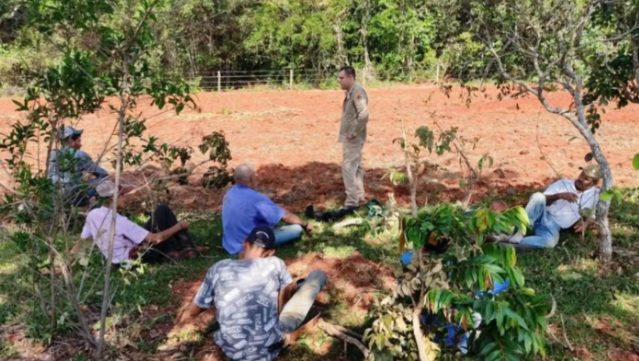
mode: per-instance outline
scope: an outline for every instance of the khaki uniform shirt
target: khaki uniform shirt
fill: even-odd
[[[339,142],[347,142],[347,134],[353,134],[354,138],[349,142],[365,143],[367,135],[367,124],[369,116],[367,93],[362,86],[358,84],[354,84],[350,91],[347,94],[343,104],[343,110],[339,135]]]

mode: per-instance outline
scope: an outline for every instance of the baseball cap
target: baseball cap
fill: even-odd
[[[247,238],[247,241],[251,244],[268,250],[276,248],[275,243],[275,236],[272,228],[265,225],[256,226],[251,232]]]
[[[598,165],[597,165],[592,164],[585,167],[580,167],[580,168],[586,176],[596,181],[600,180],[602,178],[602,174],[600,169]]]
[[[78,130],[70,126],[65,126],[62,130],[60,136],[60,140],[65,140],[73,136],[81,135],[83,134],[83,130]]]
[[[105,198],[113,197],[115,194],[117,189],[113,181],[107,179],[101,182],[96,187],[96,191],[100,197]],[[128,193],[133,189],[130,187],[125,187],[119,186],[120,194],[124,194]]]

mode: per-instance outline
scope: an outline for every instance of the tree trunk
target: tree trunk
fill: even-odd
[[[413,298],[413,306],[414,308],[412,318],[413,332],[418,350],[419,360],[422,361],[433,361],[427,356],[426,347],[424,343],[424,335],[421,326],[421,320],[422,308],[424,307],[425,295],[425,285],[422,280],[420,294],[417,304],[415,303]],[[419,266],[419,274],[422,274],[424,269],[423,248],[420,248],[414,251],[418,258]]]
[[[633,37],[631,41],[632,51],[633,62],[634,74],[634,88],[636,89],[630,89],[634,92],[636,92],[638,86],[639,88],[639,40]]]
[[[602,201],[600,200],[597,205],[596,214],[599,242],[599,258],[601,262],[609,262],[612,258],[612,236],[610,232],[608,214],[609,216],[610,201]],[[591,139],[587,139],[593,153],[594,157],[598,164],[603,175],[603,179],[602,192],[610,189],[614,186],[614,182],[610,166],[597,141],[592,135]]]
[[[341,26],[341,22],[338,18],[333,26],[333,29],[335,33],[336,42],[337,48],[337,58],[339,65],[350,65],[348,59],[347,55],[346,55],[343,43],[343,30]]]
[[[417,181],[413,172],[410,156],[406,153],[406,160],[407,176],[409,180],[410,192],[411,212],[413,217],[416,218],[418,215],[418,210],[416,197],[417,187]]]
[[[363,57],[364,55],[365,68],[369,70],[371,64],[367,43],[368,23],[370,19],[370,0],[364,0],[363,7],[364,5],[361,27],[361,40],[364,51]]]
[[[410,190],[411,212],[413,217],[415,218],[418,216],[418,212],[416,196],[417,184],[416,174],[413,171],[413,163],[418,161],[414,161],[408,150],[406,142],[406,134],[404,124],[402,119],[401,121],[402,135],[402,139],[404,143],[403,149],[405,161],[406,172],[409,183]],[[417,172],[417,176],[419,175],[418,168],[414,171]]]
[[[414,335],[418,350],[419,357],[420,361],[427,361],[428,358],[423,340],[423,333],[421,329],[421,322],[420,318],[421,314],[421,308],[418,307],[414,309],[412,318],[413,330]],[[421,301],[420,305],[423,304],[423,299],[419,301]]]
[[[103,298],[100,321],[100,329],[96,353],[98,361],[101,359],[105,346],[105,333],[107,312],[110,306],[111,299],[110,292],[110,280],[112,265],[117,208],[119,192],[116,192],[113,198],[109,243],[108,248],[108,255],[106,261],[105,282],[102,296]],[[120,94],[120,108],[118,114],[118,133],[117,154],[115,176],[115,188],[119,190],[122,168],[122,155],[123,143],[124,123],[126,116],[126,112],[129,101],[129,81],[128,66],[129,64],[125,54],[123,64],[123,68],[125,72],[122,78],[122,90]]]
[[[585,118],[582,111],[578,110],[579,119],[572,120],[573,125],[578,129],[588,144],[595,159],[599,166],[603,176],[603,183],[601,189],[602,193],[614,187],[614,181],[610,166],[599,144],[594,135],[586,125]],[[599,241],[599,258],[601,262],[605,263],[610,261],[612,257],[612,238],[609,226],[608,214],[609,214],[610,201],[603,201],[599,200],[596,211],[596,215]],[[580,102],[576,103],[579,109]]]
[[[414,34],[410,34],[410,40],[408,44],[408,48],[406,62],[406,71],[408,75],[410,80],[413,80],[414,70],[414,65],[415,43],[415,38]]]

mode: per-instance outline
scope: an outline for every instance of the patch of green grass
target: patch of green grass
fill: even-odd
[[[152,304],[162,306],[169,304],[172,290],[170,286],[177,281],[187,281],[202,278],[208,269],[218,261],[230,257],[221,247],[222,243],[221,239],[222,231],[220,218],[212,216],[210,220],[193,222],[189,230],[196,246],[210,246],[210,251],[202,256],[187,261],[175,262],[168,262],[163,264],[146,266],[143,274],[137,274],[129,280],[130,284],[126,284],[122,280],[131,274],[131,272],[120,272],[114,273],[114,280],[124,288],[115,295],[114,302],[126,305],[144,306]]]
[[[613,349],[632,350],[632,346],[639,343],[639,263],[623,260],[610,269],[604,270],[594,256],[597,249],[596,241],[590,233],[583,242],[578,234],[562,233],[562,243],[555,249],[524,252],[518,253],[518,264],[526,278],[526,284],[540,293],[552,294],[557,303],[557,312],[548,322],[566,331],[566,336],[575,347],[585,347],[593,354],[594,360],[608,360],[608,351]],[[222,227],[219,216],[211,215],[207,220],[193,222],[190,231],[196,244],[210,246],[211,250],[202,257],[182,262],[145,266],[141,271],[127,272],[114,271],[112,281],[116,310],[135,318],[139,311],[151,305],[165,307],[176,301],[171,298],[173,285],[186,281],[198,281],[215,262],[230,257],[221,246]],[[331,224],[314,223],[316,230],[312,235],[305,235],[301,240],[278,249],[277,256],[285,259],[316,252],[326,257],[346,258],[357,251],[367,258],[394,267],[398,265],[399,253],[396,230],[390,229],[373,235],[367,225],[354,226],[334,231]],[[0,323],[20,313],[26,321],[29,308],[24,305],[33,301],[27,280],[19,274],[20,254],[11,243],[3,242],[0,246],[0,276],[4,277],[0,285]],[[639,236],[639,207],[636,203],[639,192],[627,189],[623,203],[615,206],[612,211],[611,224],[616,249],[632,248]],[[282,353],[281,360],[309,361],[336,359],[344,356],[343,342],[333,339],[319,331],[303,337],[297,344]],[[327,321],[345,326],[362,334],[370,321],[363,315],[353,313],[338,295],[329,295],[331,307],[322,315]],[[547,344],[548,360],[572,360],[578,357],[564,347],[564,335],[556,334],[558,341],[549,336]],[[91,258],[89,268],[96,272],[84,282],[88,285],[97,280],[96,290],[102,287],[100,272],[104,264],[101,256],[97,253]],[[156,351],[158,344],[140,339],[134,340],[141,351],[152,353]],[[348,360],[361,360],[361,353],[349,346],[347,356]],[[85,302],[90,305],[101,305],[101,295],[93,293]],[[165,322],[175,314],[165,314],[161,320],[152,320],[140,327],[148,329],[155,322]],[[505,197],[510,205],[529,196],[516,194]],[[212,337],[209,329],[201,337]],[[139,222],[145,222],[144,218],[135,218]],[[174,304],[175,313],[180,305]],[[5,350],[7,345],[1,345],[0,349]]]
[[[564,330],[568,339],[574,347],[586,347],[594,356],[593,360],[609,360],[607,352],[613,349],[631,350],[639,341],[639,276],[639,263],[627,262],[613,265],[608,268],[602,268],[595,256],[597,248],[596,240],[591,233],[582,241],[580,236],[567,232],[562,234],[560,245],[554,249],[520,252],[518,256],[518,264],[526,278],[526,284],[540,293],[552,294],[558,304],[555,316],[550,319],[550,323]],[[549,336],[548,340],[549,358],[555,360],[572,360],[575,355]],[[628,230],[624,226],[628,220],[625,210],[636,209],[636,205],[621,205],[616,208],[611,220],[613,233],[621,229]],[[626,235],[636,243],[639,233],[637,228],[633,226],[631,235]],[[562,332],[556,337],[566,345]],[[616,249],[633,243],[615,244]],[[614,234],[613,239],[618,240],[620,235]]]
[[[20,265],[24,260],[20,253],[19,249],[12,242],[6,241],[0,241],[0,277],[3,281],[0,281],[0,324],[5,323],[13,315],[25,311],[23,304],[20,300],[24,300],[32,297],[29,292],[29,286],[27,280],[21,272]]]

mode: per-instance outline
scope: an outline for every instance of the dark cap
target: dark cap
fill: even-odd
[[[247,241],[251,244],[268,250],[276,248],[275,243],[275,236],[272,228],[265,225],[256,226],[251,232],[247,238]]]

